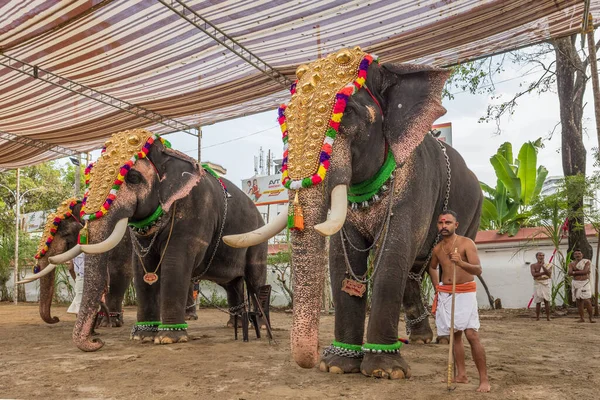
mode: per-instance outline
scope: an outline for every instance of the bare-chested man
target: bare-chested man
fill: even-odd
[[[540,320],[541,302],[544,301],[546,316],[548,321],[550,321],[550,309],[549,305],[551,286],[551,271],[545,265],[545,256],[543,252],[536,253],[536,262],[530,266],[531,274],[534,279],[534,301],[536,304],[536,320]]]
[[[573,256],[574,260],[569,264],[568,275],[574,277],[571,283],[572,289],[572,297],[576,300],[580,318],[577,322],[585,322],[584,317],[584,307],[587,309],[590,323],[594,323],[592,316],[593,311],[591,302],[592,292],[592,287],[590,277],[591,262],[587,259],[584,259],[580,249],[574,249]]]
[[[462,337],[463,331],[470,344],[473,358],[479,373],[480,382],[477,392],[490,392],[490,387],[487,372],[485,352],[477,334],[480,327],[474,277],[480,275],[482,271],[476,247],[472,240],[456,234],[455,231],[458,225],[456,212],[448,210],[439,215],[437,224],[438,230],[442,237],[442,241],[435,246],[428,271],[436,291],[437,306],[434,301],[437,331],[438,335],[449,335],[451,316],[452,281],[453,269],[456,268],[456,284],[454,328],[454,356],[457,368],[455,381],[459,383],[467,383],[468,379],[466,375],[464,348]],[[443,283],[439,283],[438,264],[443,268]]]

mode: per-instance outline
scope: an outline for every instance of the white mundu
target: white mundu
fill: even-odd
[[[84,279],[85,255],[86,254],[82,253],[74,258],[73,261],[74,270],[76,274],[75,285],[75,295],[73,300],[67,311],[67,313],[77,314],[79,311],[83,293]]]
[[[544,279],[542,280],[534,280],[534,303],[540,303],[543,301],[550,301],[551,297],[550,293],[551,289],[551,279]]]
[[[473,329],[477,331],[480,327],[478,311],[478,305],[476,296],[476,292],[471,292],[467,293],[455,293],[455,304],[454,331],[463,331],[467,329]],[[451,313],[452,295],[448,293],[439,292],[437,310],[435,315],[437,331],[438,336],[445,336],[449,335],[449,331],[451,320]]]

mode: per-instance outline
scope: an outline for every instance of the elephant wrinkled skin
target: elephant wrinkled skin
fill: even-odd
[[[318,363],[318,338],[320,303],[326,263],[325,238],[316,229],[327,217],[334,188],[342,186],[350,187],[374,177],[383,166],[389,149],[397,165],[392,180],[386,183],[389,190],[368,207],[348,208],[343,232],[347,240],[342,244],[341,232],[330,236],[329,265],[335,309],[335,341],[359,347],[363,343],[386,345],[397,343],[400,311],[403,300],[408,317],[415,319],[423,312],[417,281],[407,278],[409,271],[418,272],[432,249],[437,234],[436,223],[438,215],[443,209],[448,179],[447,162],[439,142],[428,133],[433,122],[446,112],[441,103],[441,93],[445,81],[450,74],[448,70],[417,65],[373,63],[369,66],[365,86],[349,97],[332,150],[329,169],[323,182],[311,187],[291,190],[289,207],[293,207],[296,194],[303,210],[304,230],[293,230],[291,237],[294,272],[294,317],[291,335],[293,357],[301,367],[310,368]],[[477,231],[483,198],[477,178],[467,167],[463,159],[451,146],[445,145],[452,171],[448,207],[458,213],[460,225],[457,233],[473,238]],[[320,370],[335,373],[361,372],[365,375],[395,379],[410,376],[410,368],[399,353],[365,353],[361,359],[329,353],[320,361]],[[368,285],[372,286],[371,309],[365,337],[367,297],[352,296],[342,291],[342,281],[349,277],[349,268],[357,277],[366,273],[369,252],[354,250],[367,248],[372,245],[380,231],[382,239],[374,252],[382,257],[375,265],[371,280]],[[413,327],[413,332],[419,337],[431,340],[430,329],[426,320]],[[388,231],[382,228],[388,217],[390,209]],[[305,85],[301,77],[297,87]],[[348,266],[343,253],[347,254]]]

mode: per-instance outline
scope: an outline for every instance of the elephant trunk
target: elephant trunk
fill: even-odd
[[[326,219],[328,200],[318,188],[312,188],[299,191],[299,199],[304,209],[305,230],[292,232],[292,264],[294,269],[293,278],[294,301],[293,310],[293,322],[291,332],[291,349],[293,357],[297,364],[304,368],[313,368],[318,361],[318,342],[319,322],[321,307],[321,300],[324,284],[324,276],[327,259],[326,244],[326,238],[312,228]]]
[[[85,260],[84,277],[84,288],[82,300],[73,332],[73,341],[80,350],[87,351],[95,351],[101,348],[104,344],[101,340],[97,339],[90,340],[96,317],[101,301],[102,295],[107,282],[108,269],[107,268],[107,255],[88,255]]]
[[[41,319],[45,322],[49,324],[54,324],[59,322],[59,317],[51,317],[51,306],[54,294],[55,272],[53,269],[49,274],[44,276],[40,278],[40,292],[39,311]]]

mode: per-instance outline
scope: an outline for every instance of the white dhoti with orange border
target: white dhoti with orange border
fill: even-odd
[[[477,331],[480,327],[476,294],[476,283],[474,281],[456,285],[454,323],[454,331],[463,331],[467,329],[473,329]],[[434,310],[436,319],[437,336],[446,336],[450,334],[451,314],[452,302],[451,285],[438,285],[437,301],[437,305]]]

